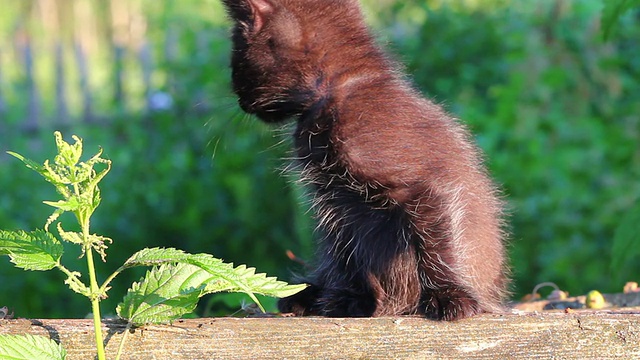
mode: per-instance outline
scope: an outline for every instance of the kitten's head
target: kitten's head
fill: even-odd
[[[239,104],[244,111],[255,114],[266,122],[279,121],[298,114],[323,97],[326,77],[330,71],[333,55],[336,51],[337,42],[348,43],[341,38],[349,38],[349,34],[358,33],[362,24],[359,6],[356,0],[223,0],[234,25],[232,36],[233,48],[231,64],[233,85],[234,90],[239,97]]]

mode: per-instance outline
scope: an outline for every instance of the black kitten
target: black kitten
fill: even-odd
[[[232,63],[233,86],[242,109],[270,123],[295,118],[298,127],[293,135],[302,178],[314,191],[314,207],[319,223],[320,243],[318,268],[304,281],[311,284],[305,291],[279,301],[280,311],[303,315],[344,316],[375,316],[419,313],[435,319],[455,320],[483,312],[499,311],[506,287],[504,237],[501,227],[502,205],[466,129],[437,105],[419,95],[406,81],[376,44],[365,25],[357,0],[223,0],[234,23]]]

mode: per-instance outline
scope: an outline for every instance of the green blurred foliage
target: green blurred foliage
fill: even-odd
[[[364,2],[369,19],[418,87],[469,125],[487,156],[487,164],[510,204],[511,260],[514,276],[514,297],[529,292],[539,282],[552,281],[575,295],[596,288],[608,293],[620,290],[625,280],[638,280],[640,264],[629,260],[613,279],[610,269],[612,239],[621,219],[640,199],[640,52],[637,42],[640,36],[639,14],[632,11],[623,16],[608,41],[602,42],[599,25],[601,1],[555,0],[536,1],[516,0]],[[241,113],[230,90],[228,25],[219,1],[173,0],[158,6],[156,2],[139,1],[146,17],[148,38],[156,65],[151,77],[154,87],[173,96],[174,108],[163,112],[144,112],[139,68],[135,65],[136,54],[125,56],[127,105],[112,101],[113,73],[112,53],[105,49],[94,73],[99,121],[84,124],[75,111],[70,122],[60,125],[45,117],[36,133],[20,130],[27,103],[18,59],[0,57],[0,91],[7,105],[0,119],[0,229],[40,228],[51,210],[39,201],[56,196],[42,180],[3,152],[10,149],[37,160],[53,157],[55,149],[51,134],[56,129],[83,137],[87,153],[103,147],[114,168],[103,182],[103,203],[95,213],[92,230],[115,239],[106,264],[97,265],[104,277],[134,252],[144,247],[171,246],[190,252],[208,252],[227,261],[246,264],[284,279],[303,269],[284,255],[287,249],[306,260],[313,259],[313,228],[303,190],[292,181],[296,176],[280,172],[287,163],[290,127],[271,128]],[[63,277],[55,273],[31,273],[14,269],[5,259],[0,260],[0,306],[7,305],[23,317],[83,317],[88,310],[83,299],[60,286]],[[235,294],[227,296],[215,295],[200,303],[199,315],[232,314],[247,299]],[[120,275],[102,311],[109,315],[131,282],[143,274],[134,270]],[[54,109],[52,84],[40,89],[45,109]],[[0,30],[0,54],[11,29],[3,25]],[[53,71],[45,65],[40,73]],[[42,54],[36,61],[47,63]],[[11,19],[5,12],[0,19]]]
[[[610,34],[614,30],[619,18],[626,12],[632,9],[640,6],[640,0],[604,0],[604,6],[602,14],[602,20],[601,22],[603,30],[603,37],[606,41]]]

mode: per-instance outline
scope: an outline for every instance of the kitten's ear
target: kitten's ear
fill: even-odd
[[[265,22],[267,17],[273,12],[274,8],[274,4],[269,0],[248,0],[249,3],[253,11],[253,28],[254,32],[260,31]]]
[[[254,33],[259,31],[264,25],[270,14],[273,13],[275,7],[274,0],[224,0],[223,2],[229,11],[232,18],[237,21],[249,25],[251,29]]]

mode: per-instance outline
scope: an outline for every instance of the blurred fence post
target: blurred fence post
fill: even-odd
[[[113,77],[114,75],[114,96],[113,100],[119,110],[124,111],[126,108],[123,86],[123,78],[124,62],[125,48],[122,46],[117,44],[113,44],[114,64]]]
[[[166,68],[164,69],[167,74],[167,83],[166,85],[169,92],[176,94],[180,93],[177,88],[177,81],[174,72],[167,69],[172,67],[176,62],[178,58],[178,40],[179,34],[174,26],[169,25],[166,30],[166,34],[164,46],[164,63]]]
[[[91,90],[89,84],[88,66],[84,51],[80,43],[74,41],[74,50],[79,76],[79,84],[82,97],[82,116],[85,122],[91,122],[94,120],[93,115],[93,100]]]
[[[4,98],[3,87],[3,81],[2,64],[3,52],[1,48],[0,49],[0,134],[4,133],[4,125],[6,113],[6,103]]]
[[[64,52],[62,42],[58,41],[55,46],[55,88],[56,92],[55,96],[56,104],[56,116],[55,123],[62,125],[68,123],[68,118],[69,114],[66,96],[66,82],[64,60]]]
[[[151,81],[151,77],[153,70],[153,64],[151,51],[151,47],[147,41],[145,41],[140,48],[139,55],[139,60],[141,64],[142,72],[142,79],[144,88],[144,92],[146,111],[149,113],[152,109],[151,102],[151,98],[153,91]]]
[[[6,104],[4,99],[3,86],[3,80],[2,65],[3,53],[0,47],[0,143],[5,143],[8,136],[7,134],[8,128],[7,121],[6,116],[7,118]]]
[[[23,127],[27,132],[32,132],[38,130],[38,125],[40,113],[40,106],[38,96],[37,86],[34,77],[33,55],[31,43],[29,38],[25,37],[22,50],[23,50],[23,58],[25,70],[25,79],[28,95],[27,116],[26,121]]]
[[[195,90],[194,99],[190,99],[195,105],[194,109],[197,113],[202,114],[206,113],[211,112],[211,105],[209,101],[209,96],[205,92],[204,88],[199,88]],[[199,54],[206,54],[208,53],[207,49],[209,48],[211,40],[210,33],[205,31],[200,31],[196,33],[196,52],[197,56],[202,56]]]

